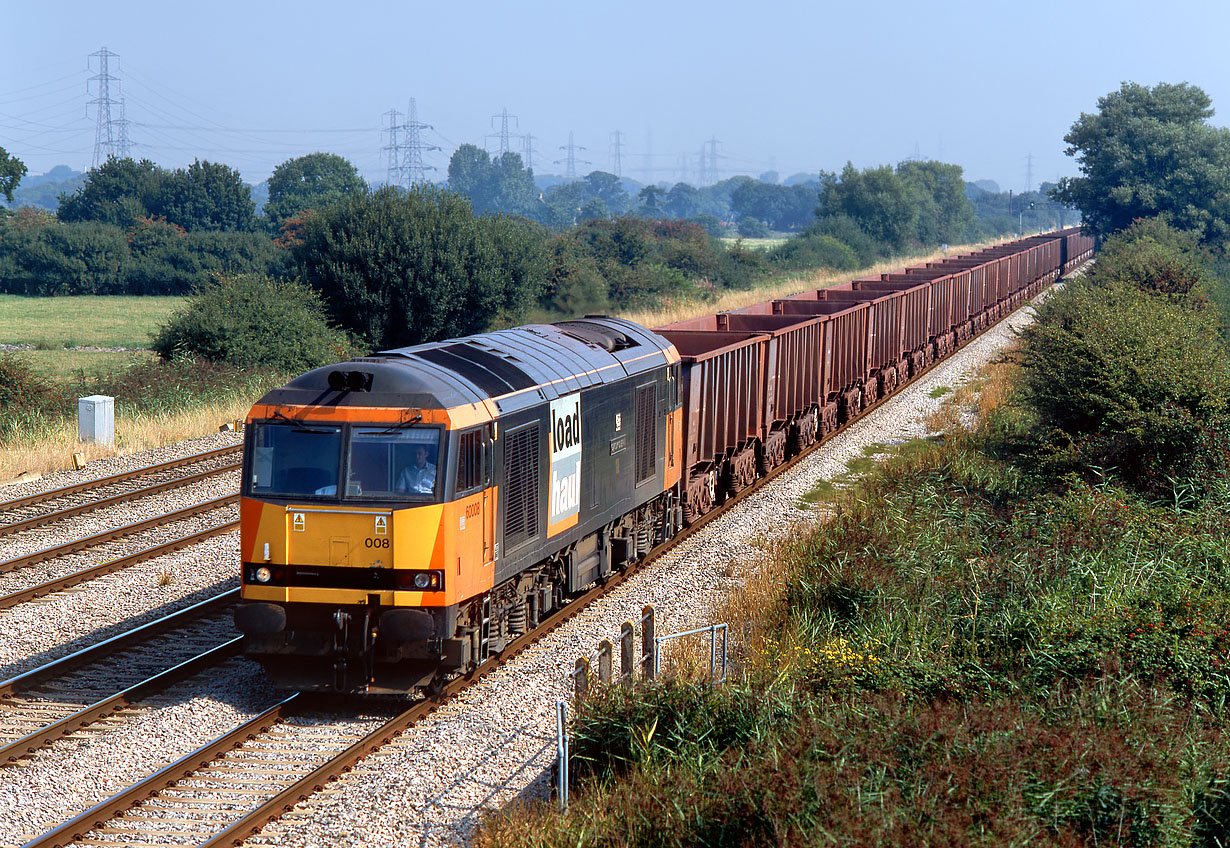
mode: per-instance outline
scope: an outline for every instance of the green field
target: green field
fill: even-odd
[[[24,350],[17,352],[17,356],[27,362],[36,374],[55,381],[77,381],[83,376],[88,381],[116,371],[132,361],[152,359],[157,356],[154,352],[146,350],[134,351],[96,351],[66,350],[61,348],[53,350]]]
[[[772,236],[763,238],[747,237],[724,237],[720,240],[727,245],[732,245],[740,241],[745,248],[761,250],[769,250],[782,244],[789,240],[787,236]]]
[[[49,350],[80,346],[101,347],[148,348],[153,332],[175,311],[187,301],[184,297],[88,296],[32,297],[0,294],[0,344],[29,344]]]

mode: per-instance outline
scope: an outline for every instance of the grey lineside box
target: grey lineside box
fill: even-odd
[[[78,420],[79,440],[83,442],[95,442],[110,446],[114,444],[114,398],[109,396],[95,395],[78,399]]]

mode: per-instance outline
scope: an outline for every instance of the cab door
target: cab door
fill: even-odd
[[[494,474],[494,442],[490,424],[483,427],[482,443],[483,447],[482,456],[483,493],[482,514],[483,561],[486,566],[493,563],[497,556],[494,545],[496,523],[497,489],[492,485]]]
[[[455,488],[456,552],[458,589],[462,598],[491,589],[492,573],[495,497],[490,485],[491,478],[489,425],[460,432],[458,439]]]

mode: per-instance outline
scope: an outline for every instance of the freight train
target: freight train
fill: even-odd
[[[393,350],[308,372],[260,398],[246,419],[241,504],[242,601],[234,616],[246,650],[283,689],[400,694],[438,687],[449,675],[471,669],[584,589],[632,562],[947,355],[1091,255],[1094,241],[1075,228],[654,329],[601,315],[549,325],[534,325]]]

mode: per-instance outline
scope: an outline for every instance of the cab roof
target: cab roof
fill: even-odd
[[[444,409],[491,400],[502,414],[589,387],[615,381],[678,361],[678,355],[669,341],[636,323],[604,316],[589,316],[555,324],[536,324],[455,339],[383,351],[377,354],[309,371],[263,397],[259,403],[297,405],[398,406],[421,409]]]

